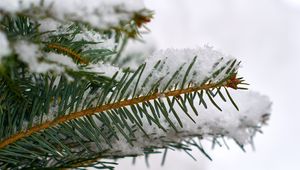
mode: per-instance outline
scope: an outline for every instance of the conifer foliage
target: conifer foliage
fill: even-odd
[[[133,157],[163,152],[163,162],[168,149],[178,149],[188,153],[194,147],[211,159],[201,144],[202,140],[211,140],[213,144],[218,144],[225,139],[232,139],[243,149],[244,145],[251,144],[255,135],[267,121],[270,113],[270,100],[265,96],[247,90],[247,82],[237,73],[241,62],[231,56],[225,55],[207,46],[195,49],[170,49],[152,52],[146,47],[130,51],[128,43],[142,39],[141,31],[146,29],[145,25],[153,18],[153,12],[145,8],[142,2],[138,0],[0,0],[0,7],[0,169],[18,169],[65,168],[84,169],[88,167],[103,169],[113,169],[116,163],[104,160],[126,157]]]

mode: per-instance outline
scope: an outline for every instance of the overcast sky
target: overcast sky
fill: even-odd
[[[230,142],[230,150],[219,148],[209,151],[214,161],[210,162],[197,151],[193,152],[198,161],[194,161],[185,154],[180,152],[175,152],[168,155],[165,167],[160,167],[161,155],[155,156],[150,161],[150,170],[166,169],[179,170],[186,169],[227,170],[280,170],[284,169],[293,170],[299,169],[300,147],[300,122],[299,110],[300,104],[300,94],[299,90],[300,84],[300,15],[300,0],[162,0],[146,0],[146,5],[156,13],[154,19],[149,25],[158,48],[166,48],[170,47],[179,48],[202,46],[208,44],[225,53],[230,54],[242,61],[243,67],[239,72],[251,84],[250,89],[258,91],[269,96],[273,102],[273,109],[271,119],[268,127],[263,128],[265,134],[255,137],[256,152],[248,146],[247,153],[243,153],[238,147]],[[136,166],[131,167],[131,159],[121,160],[117,170],[132,169],[140,170],[147,169],[143,158],[139,158]]]

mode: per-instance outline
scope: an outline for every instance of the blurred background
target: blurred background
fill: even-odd
[[[193,48],[207,44],[224,53],[232,55],[242,61],[243,68],[240,69],[240,73],[250,84],[249,89],[258,91],[270,97],[273,103],[271,119],[268,126],[263,128],[264,134],[258,134],[255,139],[255,150],[248,145],[246,154],[232,142],[228,142],[230,149],[223,147],[218,147],[212,150],[209,141],[205,144],[208,152],[213,159],[212,163],[197,150],[192,152],[197,161],[195,161],[183,152],[168,152],[165,165],[160,167],[162,155],[154,155],[148,159],[151,167],[147,168],[143,157],[137,159],[133,167],[131,158],[118,161],[117,170],[142,170],[146,169],[153,170],[228,170],[295,170],[300,169],[300,122],[299,110],[300,104],[300,75],[300,0],[162,0],[145,0],[146,6],[156,12],[153,20],[148,26],[151,31],[150,36],[155,39],[157,48],[161,49],[168,48]]]

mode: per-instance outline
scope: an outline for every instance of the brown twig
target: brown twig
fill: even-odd
[[[71,57],[77,61],[82,64],[89,64],[87,63],[89,62],[84,59],[77,53],[66,47],[64,47],[59,44],[48,44],[47,47],[53,49],[57,50],[57,51],[66,53]]]

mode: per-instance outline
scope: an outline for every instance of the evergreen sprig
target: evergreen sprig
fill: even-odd
[[[149,124],[160,128],[164,131],[173,130],[177,132],[181,130],[176,128],[175,123],[182,125],[178,115],[179,113],[173,108],[175,103],[179,105],[184,113],[193,120],[188,111],[188,107],[192,108],[196,115],[198,114],[196,109],[195,98],[203,102],[199,104],[205,105],[204,95],[208,96],[210,100],[216,107],[220,109],[218,105],[214,102],[215,95],[211,95],[213,90],[221,87],[226,88],[229,84],[227,81],[236,75],[235,64],[230,67],[221,67],[221,70],[216,70],[211,79],[209,79],[200,86],[194,86],[188,81],[189,71],[193,64],[194,60],[188,68],[182,82],[176,82],[170,83],[166,86],[164,91],[157,91],[157,82],[153,84],[151,90],[144,95],[136,91],[137,86],[145,84],[147,80],[143,82],[136,81],[136,84],[132,84],[134,80],[139,78],[145,65],[140,66],[134,73],[128,72],[116,73],[115,78],[120,73],[122,78],[118,81],[108,80],[107,84],[93,91],[90,82],[81,80],[70,82],[62,77],[59,79],[48,76],[41,75],[35,79],[36,84],[30,88],[26,87],[27,94],[29,99],[33,99],[33,101],[26,101],[24,109],[22,118],[5,118],[7,112],[2,111],[2,120],[7,123],[2,125],[7,128],[6,133],[2,135],[2,141],[0,144],[0,159],[7,163],[2,166],[12,166],[20,167],[24,165],[32,167],[43,167],[50,166],[58,167],[73,166],[68,162],[72,163],[84,154],[86,158],[101,153],[102,158],[108,157],[117,157],[118,154],[107,151],[107,146],[111,146],[112,141],[120,139],[120,135],[126,139],[129,144],[134,145],[135,135],[135,131],[139,131],[143,132],[145,136],[154,135],[146,133],[141,119],[146,118]],[[225,79],[215,83],[209,83],[214,81],[213,77],[217,77],[224,69],[231,70]],[[169,120],[172,113],[176,117],[177,123]],[[162,120],[168,121],[169,126],[165,127],[161,123]],[[50,115],[54,117],[50,121],[43,118]],[[132,91],[127,91],[131,85],[136,88]],[[161,96],[166,97],[168,102],[161,100]],[[58,107],[58,110],[48,109],[52,107]],[[17,164],[11,165],[12,159]],[[217,93],[224,96],[219,89]],[[16,126],[17,120],[22,123]],[[91,148],[95,144],[97,150]],[[54,86],[54,81],[60,82]],[[14,115],[20,115],[17,110]],[[176,78],[175,75],[169,82]],[[22,162],[17,161],[22,157]],[[98,94],[92,96],[92,92]],[[28,125],[24,127],[24,122]],[[48,163],[53,161],[53,165]],[[56,112],[49,113],[51,110]],[[15,129],[12,127],[20,127]]]
[[[38,73],[31,72],[27,64],[19,60],[18,54],[14,52],[1,60],[0,68],[0,169],[10,169],[73,168],[83,169],[87,167],[92,167],[100,169],[113,169],[115,162],[106,162],[101,159],[110,158],[135,157],[142,154],[146,155],[159,153],[160,149],[164,149],[162,165],[165,160],[167,150],[180,149],[189,154],[191,147],[195,147],[209,159],[211,159],[202,146],[200,141],[203,134],[191,134],[183,131],[182,112],[193,123],[197,122],[192,118],[199,114],[197,108],[202,107],[207,108],[212,106],[221,111],[222,110],[215,98],[220,98],[225,102],[230,101],[235,108],[239,109],[227,89],[244,90],[240,85],[247,85],[242,78],[237,77],[239,62],[233,59],[225,63],[220,59],[214,66],[210,75],[200,83],[195,83],[192,78],[194,65],[198,56],[194,57],[190,63],[185,63],[187,67],[182,66],[172,72],[167,73],[173,77],[166,81],[164,77],[151,82],[151,77],[158,71],[166,67],[165,62],[159,59],[152,68],[152,72],[145,74],[146,63],[141,64],[137,69],[125,68],[115,72],[113,76],[109,76],[89,70],[88,65],[103,63],[112,65],[117,63],[120,58],[128,39],[137,37],[139,27],[150,20],[152,14],[143,12],[135,15],[129,23],[121,23],[119,28],[114,27],[109,30],[99,30],[84,22],[74,21],[62,32],[54,30],[43,32],[39,30],[38,18],[32,15],[29,10],[21,14],[13,15],[6,13],[0,22],[0,31],[4,31],[12,46],[17,40],[24,40],[39,46],[43,55],[51,52],[69,57],[77,64],[78,70],[73,70],[66,67],[66,74],[58,74],[54,72]],[[115,49],[89,49],[88,46],[103,43],[84,40],[75,40],[75,37],[88,30],[93,30],[98,34],[107,37],[112,37],[117,45]],[[141,135],[150,141],[159,141],[160,145],[151,144],[142,146],[142,152],[124,152],[114,145],[120,141],[124,141],[131,147],[135,147],[137,139]],[[148,132],[148,127],[155,127],[162,131],[164,135]],[[176,133],[183,140],[177,141],[170,139],[167,135]],[[214,140],[223,139],[223,134],[213,134]],[[159,87],[162,81],[167,82],[164,87]],[[41,56],[41,62],[50,62]],[[178,73],[184,73],[181,78]],[[142,82],[141,77],[147,77]]]

